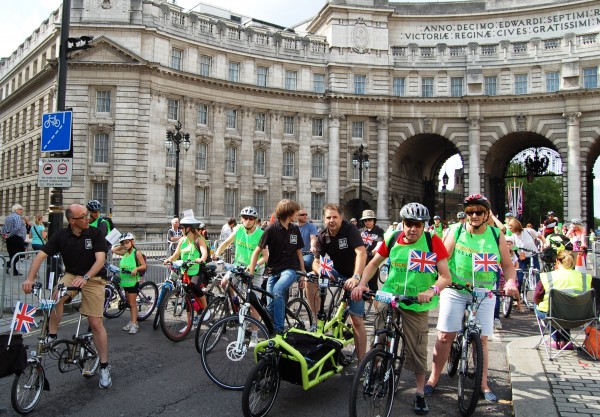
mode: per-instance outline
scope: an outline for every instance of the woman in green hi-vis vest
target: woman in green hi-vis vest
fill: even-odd
[[[467,221],[463,227],[456,229],[445,237],[444,242],[450,256],[449,265],[452,281],[464,285],[467,281],[475,287],[483,287],[491,290],[495,288],[497,273],[493,270],[473,272],[473,253],[495,254],[498,258],[506,279],[505,291],[509,296],[518,297],[518,285],[516,279],[516,271],[512,263],[504,235],[495,227],[488,224],[491,214],[491,204],[484,195],[474,194],[467,197],[464,202],[464,210],[467,216]],[[471,295],[463,291],[448,288],[440,294],[440,307],[437,327],[438,335],[433,354],[432,372],[425,387],[425,394],[430,395],[434,392],[450,351],[451,344],[461,327],[467,302],[471,299]],[[483,352],[483,372],[481,386],[481,393],[487,401],[498,402],[497,396],[489,389],[487,378],[488,374],[488,337],[494,334],[493,320],[496,297],[492,297],[482,301],[476,313],[481,325],[481,337]]]

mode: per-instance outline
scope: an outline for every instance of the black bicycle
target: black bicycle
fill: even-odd
[[[106,263],[107,274],[108,281],[105,287],[105,303],[103,315],[108,318],[116,318],[122,315],[126,309],[131,308],[125,291],[120,284],[120,273],[130,273],[130,271],[120,269],[110,263]],[[138,312],[138,320],[143,321],[151,315],[156,307],[158,295],[158,288],[155,282],[149,281],[144,281],[139,283],[139,292],[136,298],[136,308]]]

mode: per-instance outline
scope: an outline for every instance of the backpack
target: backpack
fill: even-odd
[[[110,233],[115,227],[111,217],[106,216],[102,216],[100,220],[102,221],[106,221],[108,224],[108,229],[107,233]]]
[[[133,254],[134,254],[134,258],[136,262],[136,266],[139,267],[140,265],[136,255],[137,250],[138,249],[134,247]],[[138,274],[139,277],[144,277],[146,272],[147,271],[140,271]],[[146,255],[142,252],[143,259],[147,267],[147,260]]]

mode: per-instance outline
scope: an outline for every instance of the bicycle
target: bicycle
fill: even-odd
[[[373,299],[386,304],[384,326],[374,332],[375,339],[372,347],[359,364],[353,379],[350,397],[350,416],[355,417],[368,415],[373,416],[390,416],[392,409],[395,395],[398,389],[402,369],[405,359],[405,338],[402,326],[402,314],[398,303],[412,304],[418,302],[417,297],[403,296],[381,291],[373,292],[369,291],[363,294],[363,299]],[[391,379],[390,375],[395,375]]]
[[[452,343],[447,363],[447,373],[451,378],[458,373],[458,402],[460,414],[465,417],[470,416],[477,406],[480,394],[483,371],[483,350],[481,338],[481,326],[476,316],[478,308],[484,299],[492,295],[501,296],[505,294],[503,290],[490,290],[482,288],[473,288],[469,282],[464,285],[453,282],[450,288],[458,290],[466,290],[473,298],[467,302],[462,324],[462,330],[457,333],[455,339]]]
[[[307,277],[309,281],[318,282],[321,298],[316,334],[295,328],[288,329],[284,334],[276,334],[273,338],[257,343],[254,352],[256,364],[245,380],[242,397],[242,410],[245,417],[261,417],[266,415],[272,408],[279,390],[281,379],[302,386],[304,390],[311,388],[332,376],[341,372],[343,368],[351,363],[355,355],[353,329],[344,322],[349,312],[345,309],[350,292],[346,291],[336,314],[330,321],[326,322],[325,299],[329,285],[343,286],[343,280],[335,278],[332,282],[328,276],[320,275],[317,279],[314,275],[296,271],[299,275]]]
[[[107,318],[115,318],[120,317],[127,308],[131,308],[125,291],[120,284],[120,273],[130,273],[130,271],[120,269],[110,263],[106,263],[105,266],[107,270],[107,278],[108,282],[105,286],[105,302],[103,315]],[[143,321],[152,314],[157,304],[158,292],[158,287],[153,281],[140,281],[139,286],[139,292],[136,298],[136,307],[138,311],[138,321]]]
[[[256,332],[256,340],[264,340],[275,333],[273,321],[269,313],[259,299],[256,293],[273,298],[273,295],[265,290],[253,286],[253,275],[246,273],[244,267],[237,266],[232,269],[231,273],[242,281],[246,291],[244,295],[235,285],[231,286],[241,303],[237,312],[232,315],[222,318],[213,324],[202,336],[200,352],[203,367],[206,373],[213,382],[224,389],[239,390],[243,389],[245,379],[255,362],[247,352],[251,352],[252,332]],[[287,328],[309,329],[312,325],[312,315],[307,302],[299,297],[289,301],[286,306],[286,324]],[[255,309],[260,321],[250,315],[250,306]]]
[[[157,307],[155,315],[153,322],[153,329],[155,330],[159,327],[160,323],[160,309],[161,303],[165,295],[169,292],[175,288],[176,283],[179,276],[175,268],[169,263],[169,271],[167,276],[164,282],[160,285],[157,301],[156,303]]]
[[[520,295],[521,299],[525,305],[529,310],[533,310],[534,306],[533,297],[536,285],[540,278],[540,270],[534,267],[533,258],[534,256],[538,256],[538,252],[532,252],[531,257],[527,258],[529,265],[527,271],[523,271],[523,281],[520,288]],[[517,248],[520,250],[525,250],[522,248]]]

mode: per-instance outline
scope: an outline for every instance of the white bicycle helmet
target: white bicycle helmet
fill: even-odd
[[[577,225],[582,225],[583,223],[581,219],[579,218],[573,218],[571,221],[572,224]]]
[[[240,213],[240,216],[245,216],[257,218],[259,217],[257,210],[252,206],[247,206],[242,209]]]
[[[127,233],[123,233],[120,238],[119,241],[121,244],[123,241],[130,240],[135,240],[133,234],[129,232],[125,232]]]
[[[466,213],[462,211],[457,213],[457,219],[465,219],[466,217]]]
[[[430,217],[428,209],[420,203],[409,203],[403,207],[400,211],[400,218],[403,220],[410,220],[421,221],[425,222],[429,221]]]

